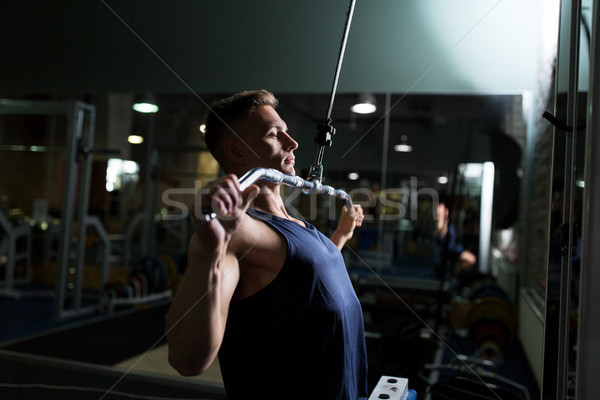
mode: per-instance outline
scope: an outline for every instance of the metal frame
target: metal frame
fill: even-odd
[[[11,226],[10,222],[0,213],[0,227],[5,233],[7,247],[6,251],[7,257],[6,261],[0,261],[0,265],[5,265],[5,272],[4,280],[0,280],[0,285],[4,285],[0,292],[0,296],[5,296],[19,298],[21,293],[13,288],[13,283],[29,283],[31,278],[32,233],[30,225]],[[17,278],[14,275],[16,262],[25,260],[25,276]],[[23,239],[27,242],[25,252],[17,252],[17,243]]]
[[[547,285],[544,336],[544,359],[542,383],[542,398],[549,398],[566,399],[568,395],[569,369],[569,333],[571,313],[571,294],[573,243],[573,221],[574,173],[575,169],[577,128],[580,36],[581,0],[570,0],[566,2],[562,0],[559,26],[559,40],[555,84],[555,99],[554,114],[559,115],[558,103],[561,71],[561,58],[568,56],[568,63],[564,64],[568,69],[567,74],[567,93],[566,126],[573,126],[573,132],[565,132],[565,153],[563,199],[563,232],[568,235],[562,250],[558,304],[558,317],[551,315],[549,285]],[[560,46],[562,34],[568,34],[568,53]],[[555,126],[553,134],[555,142],[560,135]],[[552,342],[552,335],[557,335],[557,343]]]
[[[1,99],[0,104],[0,114],[9,115],[65,115],[67,119],[66,146],[64,150],[65,156],[64,186],[61,207],[60,239],[55,284],[55,294],[53,312],[55,320],[90,313],[101,307],[101,301],[85,307],[82,303],[82,287],[85,245],[84,239],[88,226],[93,226],[98,231],[105,246],[104,252],[110,254],[110,243],[100,221],[88,217],[89,194],[92,163],[91,149],[93,149],[96,112],[94,106],[76,101],[64,102],[17,100],[9,100]],[[102,267],[102,276],[105,281],[108,277],[108,256]],[[73,268],[73,283],[68,286],[67,281],[71,268]],[[78,222],[74,237],[74,222]]]
[[[578,330],[579,334],[578,341],[577,380],[576,399],[600,399],[600,387],[596,382],[600,359],[600,342],[598,338],[598,330],[600,326],[600,314],[596,309],[600,301],[600,291],[595,287],[600,281],[600,272],[597,267],[600,259],[600,247],[597,243],[600,239],[600,227],[598,223],[600,216],[600,102],[600,0],[595,0],[593,4],[592,31],[590,65],[590,83],[587,114],[587,127],[585,163],[585,188],[584,193],[581,266],[580,287],[580,314]]]

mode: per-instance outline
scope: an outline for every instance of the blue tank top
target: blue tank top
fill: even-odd
[[[248,214],[267,223],[286,239],[288,248],[287,257],[280,272],[272,282],[260,291],[242,300],[231,303],[223,341],[219,353],[219,361],[228,399],[299,399],[354,400],[367,398],[367,363],[362,310],[349,278],[341,253],[329,239],[308,223],[303,227],[292,221],[251,209]]]

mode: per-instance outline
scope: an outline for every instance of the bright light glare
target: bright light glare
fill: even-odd
[[[206,134],[206,126],[205,124],[201,124],[199,127],[200,132],[204,134],[205,132]]]
[[[351,111],[358,114],[370,114],[375,112],[377,107],[373,104],[367,103],[356,103],[358,104],[354,104],[351,108]]]
[[[412,152],[413,149],[412,146],[405,144],[399,144],[394,146],[394,151],[399,152]]]
[[[122,166],[121,169],[122,173],[131,174],[135,174],[139,172],[139,167],[137,163],[133,161],[129,160],[123,160]]]
[[[492,225],[493,198],[495,171],[495,165],[491,162],[486,162],[482,165],[480,164],[481,177],[482,181],[481,188],[480,213],[479,246],[479,253],[478,257],[479,265],[479,271],[485,274],[489,272],[491,251],[490,249]]]
[[[128,142],[132,144],[139,144],[143,143],[144,139],[142,136],[136,135],[131,135],[129,136],[128,137]]]
[[[448,182],[448,178],[445,176],[442,176],[438,177],[438,183],[443,184],[447,184]]]
[[[125,175],[129,176],[137,174],[139,171],[139,166],[136,162],[129,160],[124,160],[112,158],[108,160],[106,172],[106,190],[109,192],[120,189],[122,184],[122,180]]]
[[[136,103],[132,106],[134,110],[142,113],[156,113],[159,109],[157,105],[149,103]]]
[[[359,178],[359,174],[355,172],[352,172],[348,174],[348,179],[354,181],[358,179]]]
[[[474,163],[468,163],[460,166],[460,169],[463,174],[465,178],[480,178],[482,174],[483,169],[483,165],[482,164]]]

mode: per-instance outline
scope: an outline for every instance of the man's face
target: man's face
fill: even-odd
[[[285,173],[295,175],[295,158],[292,152],[298,147],[298,143],[287,133],[287,126],[274,109],[270,106],[260,106],[247,117],[239,121],[231,127],[240,133],[240,138],[244,141],[239,148],[246,154],[247,166],[248,170],[255,167],[273,168]]]

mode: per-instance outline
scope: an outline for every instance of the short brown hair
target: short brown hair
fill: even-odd
[[[229,132],[234,133],[229,126],[235,120],[247,115],[258,107],[266,105],[276,108],[279,102],[272,93],[266,90],[255,90],[253,91],[244,91],[222,99],[212,103],[206,117],[205,122],[206,130],[204,136],[207,147],[216,159],[219,160],[217,153],[218,144],[223,140],[225,135]]]

